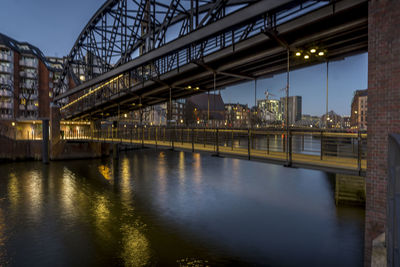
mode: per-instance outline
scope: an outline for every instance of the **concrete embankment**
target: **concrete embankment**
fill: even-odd
[[[59,140],[56,144],[50,142],[49,153],[51,160],[80,159],[87,158],[95,158],[110,155],[111,145],[92,142],[78,143],[73,143],[63,140]],[[0,161],[36,160],[42,160],[43,155],[42,150],[43,149],[41,140],[15,140],[4,137],[0,137]]]

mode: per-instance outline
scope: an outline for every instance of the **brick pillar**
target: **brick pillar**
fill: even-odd
[[[388,137],[388,133],[400,133],[400,33],[399,29],[400,21],[400,1],[388,0],[369,0],[368,39],[368,115],[367,119],[368,123],[368,148],[367,165],[366,188],[366,210],[365,233],[365,266],[371,266],[371,258],[372,240],[376,238],[379,234],[385,231],[386,220],[387,178],[388,173],[387,169]]]
[[[57,104],[51,103],[50,106],[50,121],[51,133],[50,138],[52,143],[58,143],[60,139],[60,124],[61,118],[60,109]]]
[[[57,157],[62,151],[62,146],[60,142],[60,126],[61,116],[59,107],[56,104],[52,103],[50,105],[50,159],[53,159]]]

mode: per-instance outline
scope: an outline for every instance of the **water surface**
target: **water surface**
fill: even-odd
[[[281,166],[236,159],[211,157],[205,154],[178,152],[166,150],[143,150],[124,153],[117,162],[110,159],[59,161],[44,165],[39,162],[10,163],[0,165],[0,266],[118,266],[177,265],[191,262],[212,265],[313,266],[362,266],[363,253],[364,210],[359,208],[336,207],[334,201],[334,180],[324,172],[300,169],[285,168]]]

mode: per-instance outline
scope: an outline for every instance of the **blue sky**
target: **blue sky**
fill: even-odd
[[[354,90],[367,89],[368,55],[365,53],[329,63],[328,104],[329,111],[332,110],[341,115],[350,115],[350,108]],[[320,115],[324,114],[326,109],[326,63],[317,65],[293,71],[290,74],[290,95],[301,95],[303,104],[303,114]],[[254,106],[254,82],[246,82],[221,91],[221,93],[225,102],[235,102],[246,103],[250,106]],[[277,99],[284,96],[285,92],[279,89],[286,87],[286,72],[267,79],[261,79],[257,81],[257,99],[264,98],[266,89],[275,96],[269,97]]]
[[[0,32],[5,34],[19,41],[26,41],[38,47],[46,56],[64,56],[68,54],[80,32],[99,7],[103,4],[104,0],[1,0],[0,19]],[[349,115],[352,97],[355,90],[367,88],[367,54],[363,54],[330,63],[329,72],[329,110],[333,110],[342,115]],[[321,115],[325,112],[326,82],[326,64],[318,65],[291,72],[291,78],[290,95],[301,95],[303,100],[303,114]],[[222,91],[222,95],[225,102],[237,102],[254,105],[254,83],[250,82],[237,85]],[[267,79],[262,79],[257,82],[257,98],[264,98],[264,92],[267,88],[270,93],[275,94],[277,98],[283,96],[283,92],[278,90],[286,86],[286,74],[281,74]]]

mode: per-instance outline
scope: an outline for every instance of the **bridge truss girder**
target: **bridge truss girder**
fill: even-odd
[[[168,1],[156,0],[107,0],[90,20],[77,39],[66,60],[59,84],[57,86],[55,94],[57,95],[66,91],[69,85],[68,76],[73,80],[73,85],[77,86],[84,82],[111,70],[139,56],[162,46],[167,42],[185,35],[228,15],[237,9],[242,8],[258,0],[172,0]]]
[[[272,31],[278,34],[280,39],[293,49],[302,48],[312,45],[319,45],[329,50],[328,56],[320,60],[330,60],[339,58],[349,54],[367,51],[367,1],[345,1],[334,4],[326,5],[308,14],[289,20],[285,20],[290,13],[286,13],[281,10],[260,15],[244,23],[217,33],[204,39],[193,41],[184,46],[148,60],[141,60],[147,56],[135,59],[103,76],[110,76],[100,80],[95,79],[90,83],[79,86],[63,96],[69,98],[69,104],[62,108],[66,118],[86,119],[90,117],[100,117],[116,115],[120,112],[126,112],[148,106],[166,102],[171,98],[178,99],[202,92],[207,92],[214,89],[213,76],[217,74],[216,87],[220,88],[246,80],[263,77],[284,71],[286,67],[286,49],[274,39],[269,38],[265,31]],[[322,62],[318,61],[308,63],[294,59],[291,64],[291,69]],[[197,91],[186,89],[190,84],[193,88],[200,87]],[[83,95],[88,95],[78,101]],[[116,79],[110,84],[111,79]],[[290,7],[286,7],[290,12]]]

